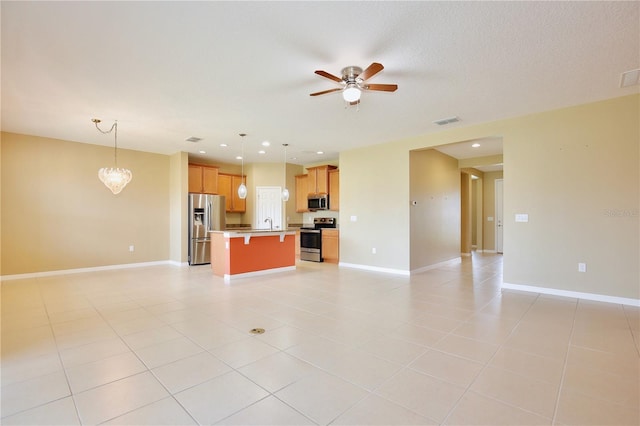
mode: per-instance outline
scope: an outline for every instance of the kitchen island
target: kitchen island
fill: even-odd
[[[224,278],[226,282],[232,278],[243,277],[291,270],[295,270],[295,231],[243,230],[236,231],[210,231],[211,255],[211,265],[213,273]]]

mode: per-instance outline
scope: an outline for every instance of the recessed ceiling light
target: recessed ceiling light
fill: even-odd
[[[236,156],[237,161],[238,160],[242,160],[242,156]]]
[[[200,150],[199,153],[202,154],[206,154],[206,151],[202,150]]]
[[[474,149],[475,148],[482,146],[478,143],[475,143],[471,145]]]
[[[261,154],[265,154],[267,152],[263,150],[261,150],[257,153]]]
[[[319,155],[321,155],[325,153],[322,151],[319,151],[315,152]]]
[[[263,141],[262,143],[262,147],[263,146],[267,147],[270,146],[270,142],[268,141]]]
[[[225,143],[221,143],[220,146],[221,147],[226,147],[229,145]]]

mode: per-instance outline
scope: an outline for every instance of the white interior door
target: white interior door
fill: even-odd
[[[282,210],[281,187],[256,187],[256,222],[253,229],[270,229],[269,219],[271,219],[273,225],[273,229],[282,229]]]
[[[503,253],[503,222],[503,179],[497,179],[495,182],[495,216],[496,222],[495,243],[496,253]]]

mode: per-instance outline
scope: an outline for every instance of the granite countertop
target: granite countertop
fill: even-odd
[[[274,229],[273,231],[263,230],[256,230],[252,228],[250,224],[226,224],[225,231],[229,232],[238,231],[245,232],[250,230],[254,232],[273,232],[284,231],[279,229]],[[296,231],[303,227],[304,223],[290,223],[285,231]]]

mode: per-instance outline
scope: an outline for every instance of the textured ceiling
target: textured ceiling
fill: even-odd
[[[97,132],[90,119],[100,117],[108,127],[115,118],[119,123],[119,147],[166,154],[206,150],[206,158],[233,163],[240,152],[240,132],[245,132],[245,161],[283,161],[283,143],[289,143],[289,162],[304,164],[336,158],[340,151],[468,125],[636,93],[639,86],[620,89],[620,73],[640,67],[640,2],[9,2],[1,2],[2,130],[110,146],[114,140]],[[376,60],[386,67],[369,82],[399,84],[396,93],[364,92],[359,108],[346,108],[339,92],[311,98],[310,93],[336,87],[334,82],[313,74],[317,68],[337,75],[347,65],[365,67]],[[461,121],[445,127],[434,125],[434,120],[458,115]],[[258,155],[259,143],[265,140],[272,142],[264,155]],[[196,144],[184,140],[192,135],[204,139]]]

